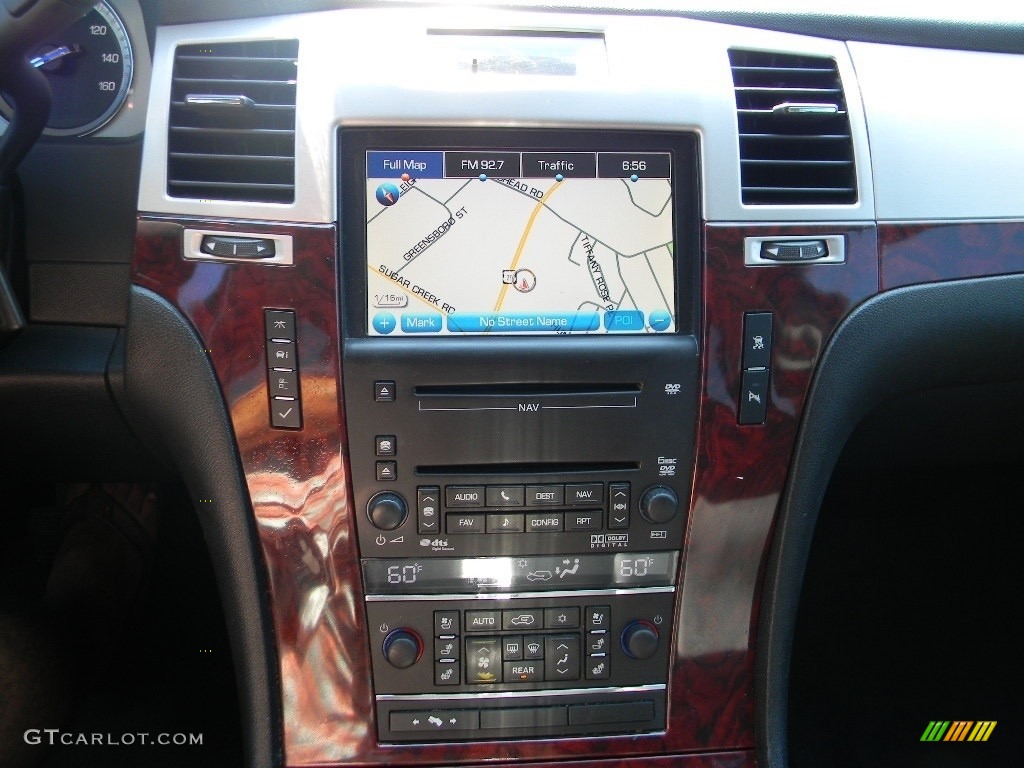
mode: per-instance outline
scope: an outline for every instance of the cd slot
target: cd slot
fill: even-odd
[[[518,383],[513,384],[465,385],[424,385],[413,388],[418,402],[418,410],[422,412],[483,411],[506,411],[528,413],[552,410],[593,409],[637,409],[642,386],[636,383],[590,384],[573,384]]]
[[[582,474],[600,474],[620,472],[637,472],[642,466],[637,462],[541,462],[531,463],[521,462],[505,462],[492,464],[420,465],[414,469],[418,476],[532,476]]]

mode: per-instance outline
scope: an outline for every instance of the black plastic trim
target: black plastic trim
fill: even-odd
[[[790,663],[803,579],[820,508],[830,477],[846,442],[859,422],[879,403],[907,392],[962,385],[1024,380],[1024,304],[1024,275],[1007,276],[913,286],[883,293],[857,308],[837,329],[818,366],[805,409],[786,488],[779,510],[767,564],[757,634],[755,695],[757,702],[757,746],[759,765],[769,768],[785,768],[788,764],[787,728]]]
[[[242,467],[227,411],[213,370],[197,335],[184,317],[167,301],[147,289],[132,287],[124,371],[124,412],[138,434],[149,435],[170,457],[188,489],[198,514],[216,577],[231,643],[241,711],[247,765],[259,768],[283,765],[283,727],[279,673],[271,614],[268,583]],[[200,498],[214,501],[199,505]]]
[[[160,479],[167,474],[148,447],[129,429],[108,388],[107,373],[116,360],[120,330],[108,328],[29,324],[0,354],[0,476],[41,481],[94,479],[111,480]]]

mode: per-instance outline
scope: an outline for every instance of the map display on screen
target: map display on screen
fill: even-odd
[[[645,151],[421,150],[366,151],[367,328],[370,336],[558,335],[670,333],[676,329],[675,273],[671,153]]]

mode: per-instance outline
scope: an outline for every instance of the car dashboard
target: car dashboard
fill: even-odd
[[[945,384],[1019,377],[1024,229],[1020,108],[1008,95],[1024,74],[1023,50],[997,28],[906,27],[842,17],[743,14],[664,7],[295,3],[289,5],[110,2],[134,51],[134,76],[115,115],[45,139],[25,163],[28,311],[32,325],[108,331],[103,390],[130,429],[181,473],[203,525],[231,638],[248,759],[252,765],[531,765],[784,766],[787,675],[801,584],[821,497],[841,448],[861,417],[886,397]],[[64,163],[88,175],[73,186],[46,175]]]

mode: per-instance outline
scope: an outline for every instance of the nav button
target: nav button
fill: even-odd
[[[604,487],[602,483],[586,483],[584,484],[567,485],[565,488],[566,498],[566,503],[571,505],[586,504],[601,504],[604,500]]]

